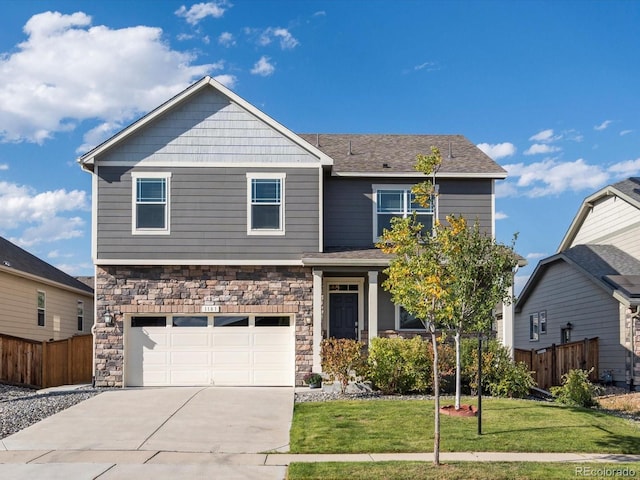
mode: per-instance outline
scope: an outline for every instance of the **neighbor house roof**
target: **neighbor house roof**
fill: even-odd
[[[595,284],[625,304],[640,304],[640,261],[627,253],[612,245],[578,245],[540,261],[521,293],[514,308],[519,312],[542,278],[544,273],[550,266],[559,262],[565,262],[585,275]]]
[[[93,294],[94,290],[90,286],[47,263],[0,236],[0,270],[4,272],[37,279],[71,289],[80,290],[89,294]]]
[[[421,135],[387,134],[306,134],[299,134],[302,138],[322,151],[334,160],[332,171],[334,175],[345,176],[371,176],[411,176],[422,175],[415,170],[416,158],[418,154],[431,155],[431,147],[437,147],[440,151],[443,161],[437,176],[485,178],[506,178],[507,172],[463,135]]]
[[[558,249],[558,253],[568,248],[577,234],[590,210],[597,201],[607,197],[615,196],[620,198],[636,208],[640,210],[640,177],[631,177],[624,180],[605,187],[591,195],[585,198],[578,212],[574,218]]]

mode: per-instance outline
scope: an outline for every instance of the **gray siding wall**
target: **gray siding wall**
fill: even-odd
[[[620,341],[620,319],[618,303],[612,297],[582,274],[561,260],[549,266],[540,279],[536,288],[523,306],[521,312],[515,314],[515,348],[526,349],[540,349],[554,344],[560,344],[560,331],[568,322],[572,322],[571,340],[576,341],[599,336],[599,361],[600,373],[604,370],[614,370],[614,380],[619,381],[625,379],[625,349]],[[539,335],[539,341],[529,341],[529,315],[546,309],[548,333]]]
[[[334,177],[326,175],[324,189],[325,218],[324,223],[324,247],[373,247],[373,184],[395,184],[404,185],[417,183],[417,179],[379,178],[356,178]],[[452,180],[442,179],[437,182],[440,186],[439,207],[439,215],[441,222],[449,214],[464,215],[471,224],[478,220],[483,229],[490,232],[492,225],[492,179]]]
[[[302,252],[318,251],[319,233],[319,170],[314,168],[289,169],[196,167],[190,168],[138,168],[134,171],[172,172],[170,183],[170,235],[132,235],[132,169],[127,167],[100,167],[98,171],[97,259],[235,260],[298,260]],[[265,172],[286,173],[285,186],[285,236],[247,235],[247,172]]]

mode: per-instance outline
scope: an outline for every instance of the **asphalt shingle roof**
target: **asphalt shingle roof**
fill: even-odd
[[[415,173],[416,155],[421,154],[430,154],[432,145],[439,148],[443,161],[439,173],[490,174],[501,178],[506,175],[506,171],[476,146],[462,135],[410,135],[388,134],[297,134],[302,138],[322,151],[334,160],[333,172],[340,173],[348,172],[359,173]]]
[[[640,177],[631,177],[616,183],[611,186],[632,198],[639,202],[640,202]]]
[[[578,245],[560,253],[565,256],[577,264],[588,273],[596,278],[601,279],[608,275],[640,275],[640,260],[637,259],[616,247],[611,245],[590,244],[586,245]]]
[[[75,278],[56,268],[12,243],[0,236],[0,265],[6,268],[12,269],[39,277],[93,294],[94,290],[89,286]]]

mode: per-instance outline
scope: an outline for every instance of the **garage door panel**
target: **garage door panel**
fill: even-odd
[[[223,347],[227,346],[232,347],[247,347],[251,344],[250,337],[249,333],[233,333],[222,332],[218,333],[213,333],[213,346],[216,347],[218,346]]]
[[[211,375],[209,370],[195,369],[182,370],[176,369],[172,369],[171,372],[170,385],[181,386],[203,385],[207,385],[211,383]]]
[[[249,368],[250,364],[250,352],[246,351],[244,352],[240,351],[218,351],[214,353],[214,365],[218,366],[219,365],[227,366],[232,365],[236,365],[240,366],[244,368]]]
[[[253,385],[253,381],[251,373],[243,368],[242,370],[236,369],[227,369],[219,368],[213,373],[214,385],[238,386],[249,385]]]
[[[211,365],[211,353],[207,351],[175,351],[170,353],[170,365],[176,367],[187,365],[191,366],[206,367]]]
[[[210,343],[210,335],[208,335],[207,331],[195,332],[185,332],[181,329],[172,329],[170,336],[171,338],[171,346],[175,348],[209,347]]]
[[[266,332],[264,333],[255,333],[253,336],[254,341],[254,345],[259,346],[277,346],[277,347],[290,345],[292,341],[291,335],[287,335],[280,332]]]

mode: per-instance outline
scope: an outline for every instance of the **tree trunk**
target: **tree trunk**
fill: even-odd
[[[435,421],[434,426],[434,465],[439,467],[440,463],[439,459],[440,447],[440,405],[439,376],[438,357],[437,340],[435,330],[432,329],[431,334],[433,349],[433,384],[435,403],[435,411],[434,417]]]
[[[457,330],[454,337],[455,341],[456,357],[456,379],[455,402],[455,408],[456,410],[460,409],[461,397],[461,353],[460,336],[460,332],[461,331]]]

